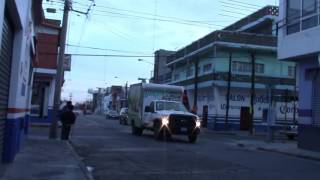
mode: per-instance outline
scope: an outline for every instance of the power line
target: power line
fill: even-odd
[[[227,0],[235,3],[237,3],[242,4],[255,7],[261,8],[261,6],[254,4],[242,2],[235,0]]]
[[[227,5],[233,6],[233,8],[235,8],[239,7],[251,9],[256,10],[260,9],[262,7],[252,7],[242,4],[236,4],[232,2],[218,1],[221,3]]]
[[[214,22],[214,21],[198,20],[194,20],[181,18],[169,16],[165,16],[151,13],[147,12],[138,11],[125,9],[110,7],[106,6],[96,5],[96,7],[105,9],[109,9],[113,10],[126,12],[138,14],[147,15],[158,17],[164,18],[173,19],[180,21],[185,21],[195,23]]]
[[[121,15],[119,16],[112,16],[118,18],[123,18],[127,19],[131,18],[136,19],[143,19],[152,21],[156,20],[160,22],[167,22],[179,24],[195,26],[200,27],[212,28],[209,26],[213,26],[224,27],[223,25],[213,24],[207,24],[206,22],[206,25],[198,23],[195,23],[181,22],[173,20],[165,19],[153,18],[149,17],[137,16],[126,14],[111,12],[105,12],[106,14],[99,14],[93,13],[93,15],[103,16],[110,17],[109,15],[106,15],[109,14],[117,15]]]
[[[226,10],[221,10],[228,13],[230,13],[239,15],[243,15],[247,16],[249,14],[245,14],[243,13],[237,12]]]
[[[107,51],[117,52],[124,53],[140,54],[146,54],[148,53],[137,52],[131,51],[119,50],[104,48],[95,47],[87,46],[75,45],[71,44],[67,44],[67,46],[72,47],[76,47],[88,49],[98,50]]]
[[[75,56],[92,57],[108,57],[125,58],[154,58],[155,56],[156,55],[136,55],[118,54],[89,54],[69,53],[69,55]],[[218,59],[222,59],[219,61],[226,61],[228,60],[228,56],[206,56],[204,57],[205,59],[209,58]],[[250,59],[250,58],[249,54],[248,56],[236,56],[232,58],[236,59]],[[39,53],[42,55],[57,55],[57,53]],[[265,58],[262,57],[258,58],[255,59],[259,60],[270,60],[270,58]],[[164,57],[168,58],[170,56],[156,56],[158,57]]]

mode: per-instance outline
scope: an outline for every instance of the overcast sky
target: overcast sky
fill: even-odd
[[[90,11],[88,16],[82,15],[73,11],[70,13],[69,20],[67,44],[71,45],[100,48],[104,50],[70,46],[67,47],[67,53],[76,54],[124,55],[145,56],[152,56],[154,51],[159,49],[176,50],[181,48],[215,30],[221,29],[226,26],[250,14],[258,9],[267,5],[278,5],[278,0],[259,0],[255,1],[249,0],[95,0],[95,5]],[[70,93],[74,101],[80,102],[92,98],[87,92],[89,88],[105,87],[113,85],[124,85],[127,80],[129,84],[138,82],[137,78],[150,78],[153,67],[150,63],[154,62],[152,57],[144,57],[140,59],[148,62],[138,62],[139,57],[104,57],[72,56],[72,70],[65,75],[65,82],[62,95],[64,99],[69,99]],[[52,14],[46,13],[46,18],[51,18],[58,19],[62,17],[62,0],[52,0],[52,2],[48,2],[44,0],[44,8],[53,7],[57,8],[57,14]],[[91,3],[91,0],[73,0],[73,9],[86,12]]]

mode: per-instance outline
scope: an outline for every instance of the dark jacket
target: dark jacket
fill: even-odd
[[[74,124],[76,119],[76,115],[71,111],[67,110],[69,111],[62,112],[61,117],[60,115],[60,119],[63,125],[72,125]]]

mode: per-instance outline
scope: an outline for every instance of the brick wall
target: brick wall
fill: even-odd
[[[36,49],[37,57],[37,62],[35,65],[36,68],[41,68],[56,69],[57,67],[57,59],[59,36],[57,35],[46,34],[38,33],[36,37],[37,37],[37,51]]]

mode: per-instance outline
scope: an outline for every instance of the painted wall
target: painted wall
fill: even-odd
[[[202,110],[204,105],[208,105],[209,109],[209,115],[215,117],[221,117],[219,118],[225,117],[226,107],[226,97],[227,91],[226,87],[220,87],[214,86],[216,87],[212,87],[202,88],[198,90],[199,95],[198,96],[198,114],[202,116]],[[231,88],[230,97],[230,105],[229,114],[230,118],[235,119],[240,119],[240,111],[241,107],[250,107],[250,102],[251,98],[250,93],[250,89],[246,89],[242,88],[242,89],[236,88],[238,89]],[[269,108],[269,103],[268,98],[266,90],[256,90],[256,95],[254,108],[255,110],[255,116],[254,116],[256,120],[262,121],[263,115],[263,110]],[[276,111],[276,116],[279,122],[284,122],[286,115],[287,123],[292,123],[293,118],[294,106],[293,102],[288,102],[287,105],[283,102],[277,102],[274,107]],[[193,101],[193,89],[188,91],[189,102],[192,103]]]
[[[278,41],[278,59],[286,59],[299,56],[306,55],[306,54],[319,53],[320,51],[320,27],[319,25],[315,27],[299,32],[293,34],[287,35],[286,31],[287,27],[286,25],[282,26],[281,23],[279,24],[283,27],[279,30]],[[282,24],[287,22],[283,20],[286,18],[286,13],[287,1],[285,0],[280,0],[280,11],[279,18],[282,22]]]
[[[264,76],[282,78],[295,78],[292,76],[288,76],[289,66],[294,67],[296,63],[290,62],[282,62],[277,60],[276,54],[268,53],[256,53],[256,64],[264,64],[264,73],[255,73],[259,76]],[[211,73],[214,72],[228,72],[229,64],[229,52],[225,51],[217,51],[216,55],[215,57],[213,53],[207,56],[209,57],[200,58],[199,65],[199,76],[207,74],[203,72],[204,65],[211,63],[212,67]],[[184,80],[193,78],[194,74],[187,78],[187,68],[190,67],[193,69],[193,73],[195,73],[194,67],[194,63],[187,63],[184,65],[173,69],[172,77],[173,83],[178,82]],[[235,51],[235,49],[232,53],[232,61],[248,62],[249,64],[251,61],[251,56],[249,52],[243,51]],[[178,80],[174,80],[175,73],[180,73],[180,77]],[[236,74],[249,75],[252,73],[236,72],[232,72]]]
[[[295,66],[295,64],[291,62],[281,62],[277,60],[276,54],[268,53],[257,53],[256,56],[256,63],[259,64],[264,64],[264,73],[261,74],[257,73],[255,75],[273,77],[284,78],[288,78],[288,67],[291,66]],[[228,72],[229,60],[229,53],[225,51],[218,51],[217,54],[216,58],[214,58],[214,63],[215,71],[218,72]],[[251,57],[250,53],[242,51],[233,51],[232,54],[232,61],[251,62]],[[252,73],[241,73],[237,72],[237,74],[244,74],[249,75]]]
[[[300,106],[299,112],[300,116],[299,121],[300,124],[311,124],[312,122],[311,113],[312,115],[312,91],[313,87],[312,80],[307,78],[306,77],[306,70],[312,68],[318,67],[318,63],[316,58],[312,59],[308,58],[306,58],[299,63],[298,62],[299,70],[299,86],[304,88],[300,88],[299,95],[299,108]]]
[[[32,33],[32,21],[30,13],[31,13],[31,0],[22,0],[8,1],[0,0],[0,28],[2,33],[3,18],[4,16],[4,7],[8,7],[8,14],[9,18],[12,22],[15,33],[14,34],[14,39],[11,70],[8,111],[7,118],[5,126],[4,145],[3,162],[12,162],[19,151],[21,147],[21,141],[28,128],[29,115],[28,111],[30,99],[30,92],[28,88],[31,86],[32,76],[30,76],[32,72],[30,68],[31,56],[33,40]],[[7,4],[3,5],[5,1]]]
[[[15,17],[10,17],[13,18],[20,17],[21,22],[20,27],[22,28],[16,28],[20,26],[15,24],[15,29],[16,31],[14,39],[12,63],[11,75],[11,79],[9,101],[9,108],[26,109],[27,105],[27,85],[29,80],[30,64],[31,58],[30,52],[32,37],[30,32],[32,24],[30,24],[31,19],[29,19],[29,15],[31,8],[31,1],[25,1],[19,0],[21,1],[16,1],[17,3],[16,5],[18,10],[20,10]]]

